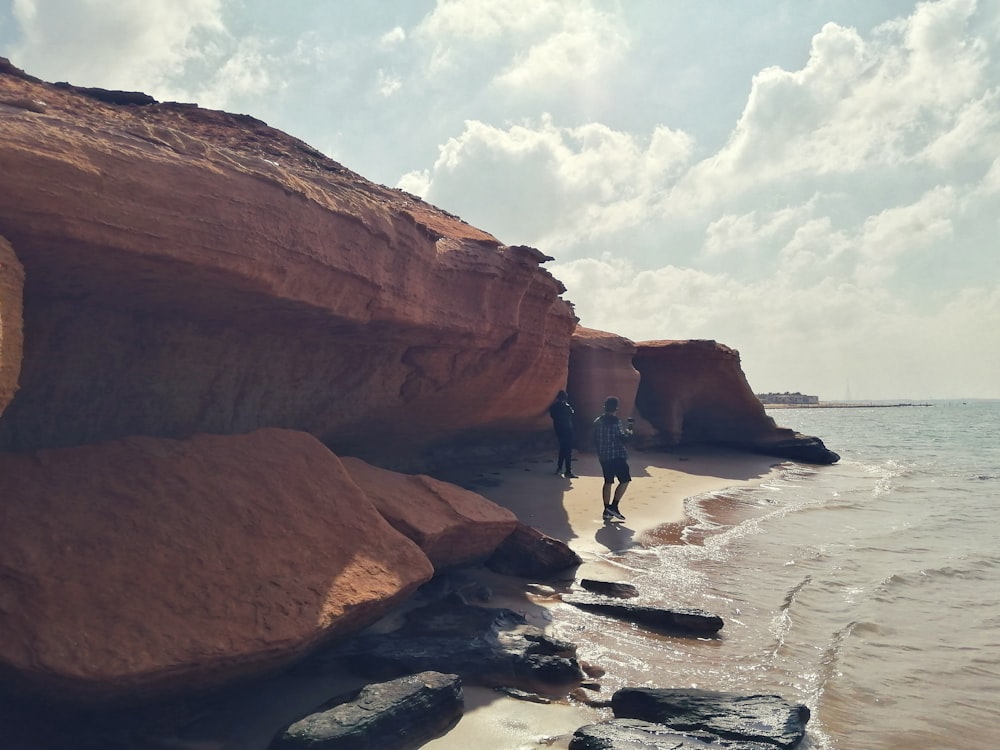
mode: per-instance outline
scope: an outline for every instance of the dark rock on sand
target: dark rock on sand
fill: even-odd
[[[580,579],[580,586],[589,591],[606,596],[621,598],[631,598],[638,595],[638,590],[634,585],[624,582],[618,582],[602,581],[590,579]]]
[[[297,750],[304,747],[313,750],[412,750],[449,731],[462,717],[464,703],[460,677],[429,671],[386,682],[368,685],[352,699],[327,710],[306,717],[290,726],[271,746],[274,750]]]
[[[779,434],[762,439],[756,444],[750,447],[754,452],[782,457],[803,463],[826,465],[837,463],[840,459],[839,454],[827,448],[821,439],[817,437],[805,435],[795,432],[788,435]]]
[[[584,595],[564,595],[561,601],[588,611],[593,611],[650,628],[670,633],[689,635],[714,635],[725,625],[721,617],[696,609],[672,609],[618,601],[600,597]]]
[[[431,670],[459,674],[465,683],[493,687],[512,687],[546,694],[563,694],[579,685],[585,676],[576,657],[576,644],[546,636],[543,630],[527,624],[525,618],[512,610],[500,608],[494,609],[449,602],[439,602],[408,613],[403,627],[390,633],[357,637],[327,652],[317,663],[331,665],[343,662],[350,669],[370,679],[384,679],[410,673]]]
[[[545,579],[569,568],[579,565],[582,561],[580,557],[562,541],[548,536],[529,526],[519,522],[514,531],[499,546],[491,558],[486,562],[486,566],[497,573],[526,578]]]
[[[612,696],[612,707],[616,718],[638,719],[663,725],[681,733],[703,732],[714,737],[716,742],[728,742],[759,743],[762,747],[787,749],[795,747],[805,737],[805,726],[811,716],[809,710],[805,705],[791,703],[776,695],[742,695],[714,691],[653,688],[623,688]]]
[[[569,750],[775,750],[773,745],[755,742],[718,742],[710,734],[699,732],[682,734],[674,731],[664,725],[631,719],[617,719],[582,727],[575,732],[569,744]]]

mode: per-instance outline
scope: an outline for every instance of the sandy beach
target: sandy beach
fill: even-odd
[[[603,481],[595,454],[581,454],[572,466],[578,478],[566,479],[556,475],[554,456],[486,470],[456,480],[515,513],[519,519],[547,534],[566,542],[584,559],[574,577],[622,581],[621,569],[604,563],[605,556],[633,546],[668,544],[676,540],[685,519],[685,498],[762,481],[780,461],[776,458],[709,448],[666,453],[633,451],[630,460],[633,480],[620,505],[626,520],[620,523],[603,523],[601,493]],[[445,736],[423,746],[431,750],[510,750],[541,747],[566,748],[573,731],[580,726],[610,717],[608,710],[590,707],[574,701],[558,701],[545,705],[511,698],[492,690],[466,686],[466,712],[458,726]],[[486,583],[494,592],[493,606],[505,606],[523,612],[531,623],[543,627],[551,623],[559,599],[541,586],[521,585],[514,579],[484,574]],[[610,695],[595,693],[595,699],[609,699]]]

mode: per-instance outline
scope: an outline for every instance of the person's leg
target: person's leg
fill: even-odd
[[[572,461],[572,457],[573,437],[572,433],[564,435],[565,447],[565,465],[566,469],[565,474],[567,478],[576,478],[571,469]]]
[[[630,469],[626,459],[618,460],[614,469],[618,484],[615,489],[613,499],[610,506],[610,511],[624,521],[624,517],[620,512],[619,507],[619,503],[622,497],[625,493],[631,480]]]
[[[621,499],[628,487],[629,482],[619,482],[615,489],[612,504],[611,502],[613,508],[617,509]]]
[[[572,457],[572,435],[563,433],[559,435],[560,449],[558,466],[565,466],[565,474],[568,478],[572,473],[571,467]]]
[[[610,506],[612,492],[612,488],[614,480],[614,468],[612,464],[601,461],[601,465],[604,481],[602,488],[602,495],[604,510],[604,517],[606,521],[609,518]]]

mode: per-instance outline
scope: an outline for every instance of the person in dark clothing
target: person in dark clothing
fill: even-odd
[[[549,412],[558,441],[559,447],[556,474],[562,474],[566,478],[576,478],[571,469],[573,438],[573,423],[572,419],[574,411],[568,401],[568,393],[564,390],[559,390],[555,400],[549,408]],[[565,465],[565,473],[562,472]]]
[[[631,423],[627,430],[623,426],[621,420],[616,414],[620,401],[615,397],[607,397],[604,406],[604,413],[595,419],[593,425],[593,437],[604,478],[602,493],[604,507],[603,518],[606,522],[614,518],[625,520],[619,509],[619,503],[626,490],[631,479],[625,442],[632,436]],[[618,483],[612,496],[612,487],[617,477]]]

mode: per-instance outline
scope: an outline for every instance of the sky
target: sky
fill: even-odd
[[[42,80],[145,92],[159,99],[252,115],[310,144],[373,182],[406,189],[508,243],[530,245],[555,258],[545,267],[564,284],[582,325],[640,340],[712,338],[737,350],[754,391],[800,391],[826,400],[1000,398],[1000,0],[512,0],[288,0],[0,0],[0,55]]]

